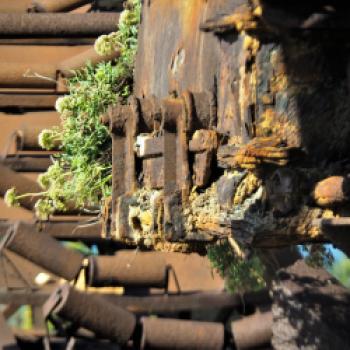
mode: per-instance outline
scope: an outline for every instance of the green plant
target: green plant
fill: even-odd
[[[140,0],[128,0],[125,5],[125,9],[120,17],[119,31],[97,39],[95,47],[100,53],[105,54],[112,50],[120,50],[120,56],[113,62],[103,62],[94,67],[90,64],[76,73],[74,77],[68,80],[69,95],[61,96],[56,103],[56,110],[61,114],[61,127],[43,130],[39,137],[39,144],[44,148],[50,150],[59,142],[61,152],[54,157],[54,162],[45,173],[38,177],[38,181],[43,190],[40,194],[25,194],[17,197],[15,189],[11,189],[6,196],[8,205],[17,205],[19,199],[25,196],[36,196],[40,197],[35,206],[36,213],[39,218],[45,219],[55,211],[65,211],[72,208],[99,208],[105,198],[111,194],[111,141],[106,127],[100,123],[100,116],[109,105],[116,102],[123,103],[132,91],[134,58],[136,53],[138,26],[140,19],[141,5]]]
[[[238,257],[230,245],[227,240],[223,241],[220,241],[215,245],[208,246],[207,251],[209,260],[211,261],[212,267],[218,271],[218,272],[225,280],[227,290],[233,293],[240,293],[249,290],[257,290],[262,288],[266,285],[263,276],[264,272],[264,268],[258,256],[254,254],[247,258]]]

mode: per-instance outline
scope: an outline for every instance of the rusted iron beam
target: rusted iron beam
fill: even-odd
[[[21,221],[17,229],[31,232],[50,236],[58,240],[68,240],[90,242],[98,242],[103,239],[102,236],[102,224],[99,222],[92,222],[82,220],[78,221],[51,221],[39,222],[37,223],[33,221]],[[5,221],[0,223],[0,236],[5,234],[8,228],[18,222],[16,221]]]
[[[53,273],[54,274],[70,281],[76,278],[82,266],[83,260],[83,255],[73,250],[63,247],[57,240],[50,236],[45,234],[32,231],[32,226],[24,223],[20,223],[14,225],[11,232],[3,238],[6,248]]]
[[[21,109],[38,110],[42,110],[53,109],[58,96],[53,94],[24,94],[26,93],[10,94],[0,93],[0,109],[4,110],[5,109],[16,109],[23,110]]]
[[[2,0],[0,3],[0,13],[24,13],[28,10],[31,0],[18,0],[14,1],[10,0]]]
[[[54,89],[56,86],[56,69],[55,65],[45,64],[31,64],[18,62],[2,62],[0,65],[0,88],[39,88]]]
[[[144,317],[142,320],[143,331],[141,343],[141,349],[180,349],[198,349],[223,350],[225,341],[224,332],[224,325],[217,323],[201,322],[195,321],[158,318],[150,318]]]
[[[17,194],[36,193],[40,193],[42,190],[38,183],[28,178],[21,174],[15,172],[8,167],[3,164],[0,164],[0,195],[4,196],[7,190],[15,186]],[[29,196],[19,200],[21,206],[27,209],[32,210],[38,197],[33,197]]]
[[[37,14],[0,14],[0,35],[2,38],[35,37],[59,37],[63,38],[68,37],[95,37],[99,35],[109,33],[115,31],[119,20],[119,13],[97,13],[75,14],[68,13],[62,14],[49,14],[39,13]]]
[[[88,62],[95,65],[101,62],[106,62],[115,59],[119,57],[120,53],[119,51],[115,51],[111,54],[106,56],[102,56],[96,53],[95,48],[89,48],[89,49],[77,55],[67,59],[59,63],[57,67],[61,74],[65,77],[71,77],[74,75],[74,71],[76,71],[86,66]]]
[[[72,37],[62,38],[57,37],[49,38],[0,38],[0,45],[13,46],[11,45],[17,46],[19,45],[24,46],[55,46],[80,46],[84,45],[89,46],[93,45],[96,39],[97,38],[91,37],[76,38]]]
[[[89,3],[93,1],[91,0],[65,0],[61,1],[53,0],[33,0],[32,2],[31,11],[36,12],[63,12],[72,10],[81,6]]]
[[[273,318],[271,312],[258,312],[254,314],[232,322],[231,324],[231,328],[236,350],[250,349],[257,348],[265,346],[269,346],[272,336],[272,330]]]
[[[263,290],[259,292],[247,293],[242,295],[234,294],[229,294],[225,292],[206,292],[182,294],[170,294],[147,296],[140,297],[138,296],[130,296],[126,295],[120,296],[113,294],[100,294],[101,297],[105,298],[110,302],[116,305],[136,314],[159,314],[174,313],[184,311],[206,310],[215,309],[234,309],[236,308],[243,309],[248,306],[251,307],[262,305],[271,305],[271,299],[267,290]],[[0,304],[29,305],[43,305],[50,295],[47,291],[35,291],[31,293],[23,291],[8,291],[0,290]]]
[[[168,270],[165,258],[161,253],[153,252],[123,251],[119,251],[113,256],[104,256],[90,257],[88,261],[88,266],[86,270],[86,281],[88,285],[96,287],[101,286],[121,286],[125,287],[162,288],[166,288],[168,283]]]
[[[95,295],[90,295],[73,289],[69,284],[65,284],[54,291],[44,305],[43,310],[45,318],[49,318],[53,314],[56,320],[58,316],[64,321],[71,321],[76,326],[85,328],[94,332],[99,337],[109,339],[120,345],[126,344],[131,338],[135,330],[136,324],[136,319],[133,314],[111,303],[99,296]]]
[[[13,170],[17,172],[45,172],[52,163],[50,155],[19,155],[15,154],[13,155],[9,155],[3,160],[3,164]]]

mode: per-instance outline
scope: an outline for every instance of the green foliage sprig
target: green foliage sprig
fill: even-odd
[[[237,256],[227,240],[218,242],[216,245],[212,245],[207,248],[208,256],[213,268],[225,279],[226,289],[230,292],[235,293],[239,293],[247,291],[256,291],[266,286],[265,281],[263,277],[264,273],[264,267],[258,256],[254,254],[248,258],[242,258]]]
[[[39,135],[39,142],[42,147],[49,150],[54,148],[60,141],[60,154],[56,155],[53,163],[45,173],[38,177],[38,181],[43,190],[35,206],[37,216],[44,220],[55,211],[65,211],[71,208],[77,208],[100,207],[104,198],[111,194],[111,141],[106,127],[100,123],[99,117],[109,105],[114,103],[119,99],[126,99],[132,91],[134,59],[136,55],[138,27],[140,21],[141,5],[140,0],[130,0],[125,3],[125,8],[120,17],[118,31],[101,37],[96,41],[95,48],[100,54],[105,54],[114,50],[120,50],[120,55],[115,62],[103,62],[94,67],[90,63],[67,82],[69,94],[58,99],[56,103],[56,110],[61,114],[61,128],[46,129]],[[7,205],[18,205],[18,197],[14,188],[7,195]],[[33,194],[21,194],[21,198],[25,196],[33,196]]]

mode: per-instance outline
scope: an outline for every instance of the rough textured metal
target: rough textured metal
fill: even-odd
[[[74,71],[76,71],[86,66],[88,62],[95,65],[101,62],[106,62],[115,59],[119,57],[120,53],[119,51],[115,51],[111,54],[106,56],[102,56],[96,53],[95,48],[89,48],[89,49],[77,55],[67,59],[64,61],[59,63],[57,67],[61,74],[65,77],[70,77],[74,75]]]
[[[119,13],[98,13],[76,14],[40,14],[0,14],[0,36],[8,38],[25,37],[62,37],[83,37],[96,36],[109,33],[116,30],[119,19]]]
[[[267,312],[263,313],[257,312],[257,313],[232,322],[231,329],[234,341],[235,347],[238,350],[249,349],[261,347],[265,346],[269,346],[272,336],[272,328],[273,318],[271,312]]]
[[[63,12],[71,10],[79,7],[83,5],[91,2],[91,0],[59,0],[61,1],[53,0],[33,0],[32,3],[31,9],[35,12]]]
[[[74,250],[63,247],[57,240],[45,234],[32,231],[32,226],[21,222],[14,231],[7,242],[6,247],[10,250],[36,264],[46,269],[56,275],[70,281],[76,278],[82,266],[83,259],[83,255]]]
[[[50,156],[44,155],[20,155],[14,154],[16,155],[9,155],[3,160],[3,164],[13,170],[17,172],[45,172],[52,163]]]
[[[58,96],[53,94],[24,94],[26,93],[10,94],[0,93],[0,109],[4,110],[5,109],[14,109],[21,110],[25,109],[32,110],[42,110],[53,109]]]
[[[18,0],[14,1],[10,0],[2,0],[0,3],[0,13],[25,13],[29,7],[31,2],[31,0]]]
[[[7,62],[5,63],[0,63],[0,87],[3,88],[50,88],[54,89],[56,86],[56,69],[55,65],[45,64],[35,64]]]
[[[118,344],[123,345],[131,338],[134,332],[136,324],[136,319],[133,314],[107,301],[99,296],[90,295],[74,290],[70,285],[66,284],[54,291],[44,306],[44,313],[47,317],[51,314],[57,315],[64,320],[69,320],[79,327],[83,327],[94,332],[98,337],[110,339]]]
[[[185,320],[180,320],[160,318],[142,318],[143,332],[141,344],[141,349],[160,349],[164,350],[168,349],[191,350],[198,349],[222,350],[224,347],[224,326],[218,323],[200,322]]]
[[[86,273],[86,281],[89,286],[120,286],[127,287],[166,288],[168,280],[168,274],[166,262],[164,257],[161,253],[151,252],[125,251],[118,251],[115,256],[106,256],[90,257]]]

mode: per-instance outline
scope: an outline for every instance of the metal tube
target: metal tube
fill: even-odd
[[[45,172],[52,163],[50,156],[44,155],[20,155],[14,154],[16,155],[9,155],[3,160],[3,164],[13,170],[17,172]]]
[[[32,11],[37,12],[62,12],[71,10],[79,7],[85,4],[92,2],[91,0],[37,0],[33,0],[32,5]]]
[[[56,86],[56,68],[54,65],[44,64],[32,64],[17,62],[0,62],[0,88],[50,88],[54,89]]]
[[[16,193],[18,194],[33,193],[37,193],[42,191],[41,187],[34,181],[26,177],[21,174],[17,173],[6,166],[0,163],[0,195],[4,196],[7,190],[13,187],[17,188],[16,189]],[[31,197],[26,197],[19,200],[21,206],[27,209],[32,210],[34,207],[37,198]]]
[[[52,314],[66,320],[73,322],[76,326],[83,327],[94,332],[99,337],[109,339],[121,345],[125,344],[132,336],[135,330],[136,324],[136,319],[133,314],[113,304],[99,296],[91,295],[74,290],[69,284],[65,284],[54,291],[43,307],[45,317],[47,317]]]
[[[141,349],[155,349],[164,350],[168,349],[187,350],[200,350],[220,350],[224,348],[224,326],[218,323],[202,322],[186,320],[182,320],[159,318],[148,318],[146,317],[142,319],[143,333],[141,343]]]
[[[0,37],[10,38],[23,37],[59,37],[63,38],[68,37],[84,37],[97,36],[103,34],[109,33],[116,30],[118,25],[119,17],[119,13],[88,13],[80,14],[66,13],[62,14],[58,13],[52,14],[41,13],[37,14],[0,14]]]
[[[165,288],[168,282],[167,265],[163,254],[155,252],[141,252],[124,250],[126,251],[118,251],[115,256],[106,256],[90,257],[88,267],[86,270],[86,281],[89,286],[119,286],[155,288]]]
[[[23,109],[39,110],[50,109],[54,108],[58,95],[48,94],[30,94],[20,93],[12,94],[0,93],[0,109],[10,108]]]
[[[77,55],[67,59],[62,62],[58,64],[58,69],[62,75],[66,77],[70,77],[74,75],[74,71],[78,70],[82,68],[89,62],[93,65],[103,62],[109,61],[118,57],[119,57],[120,53],[119,51],[115,51],[113,54],[105,56],[101,56],[97,54],[94,48],[91,48]]]
[[[7,248],[15,253],[44,268],[52,273],[69,281],[76,278],[81,268],[83,260],[83,255],[71,249],[66,248],[60,244],[57,240],[48,235],[33,231],[30,225],[20,223],[14,226],[14,232],[8,240],[6,244]]]
[[[0,3],[0,13],[26,13],[30,4],[30,0],[1,0]]]
[[[262,313],[258,312],[250,316],[245,317],[239,320],[232,322],[231,327],[232,332],[236,348],[239,350],[247,349],[256,348],[269,344],[271,340],[272,336],[272,327],[273,319],[272,312],[268,312]]]

